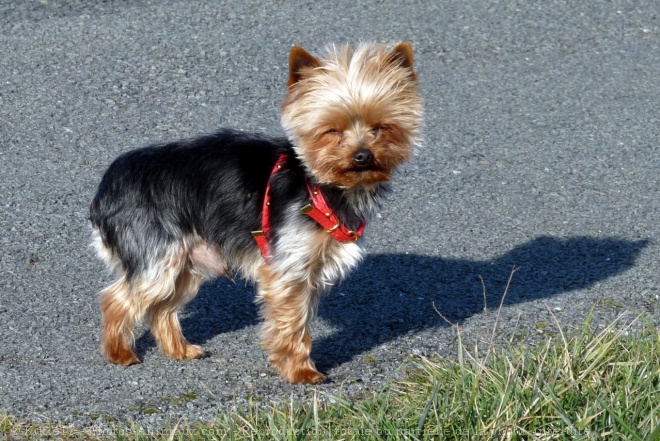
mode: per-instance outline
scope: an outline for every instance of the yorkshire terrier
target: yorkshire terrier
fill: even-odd
[[[129,365],[140,362],[133,351],[133,326],[141,317],[149,318],[151,331],[162,352],[175,359],[197,359],[205,353],[202,348],[184,339],[178,317],[179,309],[193,299],[203,281],[211,277],[239,275],[257,283],[262,329],[262,345],[285,380],[294,383],[319,383],[326,380],[310,358],[311,340],[309,325],[316,312],[320,295],[346,276],[365,255],[359,241],[365,226],[377,209],[396,168],[409,159],[418,140],[422,116],[422,103],[414,71],[412,46],[405,41],[392,49],[377,45],[329,47],[326,56],[319,59],[298,46],[290,51],[288,89],[283,102],[281,122],[288,138],[272,138],[226,130],[201,138],[136,149],[119,156],[105,173],[90,207],[93,244],[100,258],[117,274],[117,280],[101,292],[102,327],[102,352],[112,364]]]

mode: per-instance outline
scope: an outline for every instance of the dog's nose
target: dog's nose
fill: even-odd
[[[372,164],[374,160],[373,154],[370,150],[362,148],[354,152],[353,157],[353,161],[356,165],[361,166],[367,166]]]

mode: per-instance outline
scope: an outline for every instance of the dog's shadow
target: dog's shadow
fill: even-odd
[[[552,297],[567,292],[588,287],[597,282],[618,275],[632,267],[640,253],[649,244],[648,240],[631,241],[615,238],[572,237],[558,238],[543,236],[516,247],[498,258],[486,261],[457,260],[408,254],[369,255],[351,277],[322,299],[318,314],[337,331],[314,342],[314,358],[321,371],[342,364],[379,345],[405,334],[439,326],[446,326],[446,322],[435,312],[433,304],[449,320],[456,323],[482,311],[484,307],[484,288],[488,307],[498,306],[513,267],[518,268],[505,300],[505,305]],[[182,322],[183,331],[189,341],[202,345],[219,334],[234,331],[256,324],[260,320],[254,302],[254,288],[240,281],[234,284],[226,279],[218,279],[204,285],[195,300],[188,306]],[[154,341],[146,332],[137,342],[138,352],[144,352]]]

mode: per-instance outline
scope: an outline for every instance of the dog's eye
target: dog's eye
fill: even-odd
[[[330,129],[323,133],[326,135],[336,136],[341,135],[341,132],[338,130],[334,129]]]
[[[389,129],[387,125],[377,125],[372,127],[372,132],[376,135]]]

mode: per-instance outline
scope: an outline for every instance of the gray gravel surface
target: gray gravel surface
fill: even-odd
[[[504,335],[532,335],[557,318],[566,328],[581,325],[594,304],[594,323],[604,325],[621,313],[642,313],[657,326],[660,322],[658,237],[660,233],[660,122],[660,5],[656,2],[488,1],[484,0],[284,2],[256,1],[4,1],[0,7],[0,408],[24,420],[52,420],[80,425],[98,425],[108,421],[137,421],[152,427],[165,421],[204,420],[246,402],[305,401],[316,391],[356,396],[383,387],[409,356],[433,355],[454,356],[456,332],[439,317],[434,306],[476,341],[490,335],[500,300],[513,266],[517,267],[498,323]],[[390,199],[367,233],[368,260],[345,282],[324,298],[314,329],[314,359],[333,381],[316,387],[286,385],[268,364],[257,340],[258,321],[252,286],[220,280],[207,284],[185,311],[182,325],[189,340],[203,344],[210,355],[196,362],[174,362],[156,350],[145,326],[137,329],[137,349],[144,363],[127,368],[108,365],[99,353],[99,315],[96,293],[111,280],[88,247],[87,207],[103,171],[118,153],[149,143],[193,136],[224,126],[279,135],[278,108],[285,87],[287,50],[295,43],[314,51],[329,42],[412,40],[426,108],[425,145],[398,176]],[[484,313],[483,288],[489,309]]]

